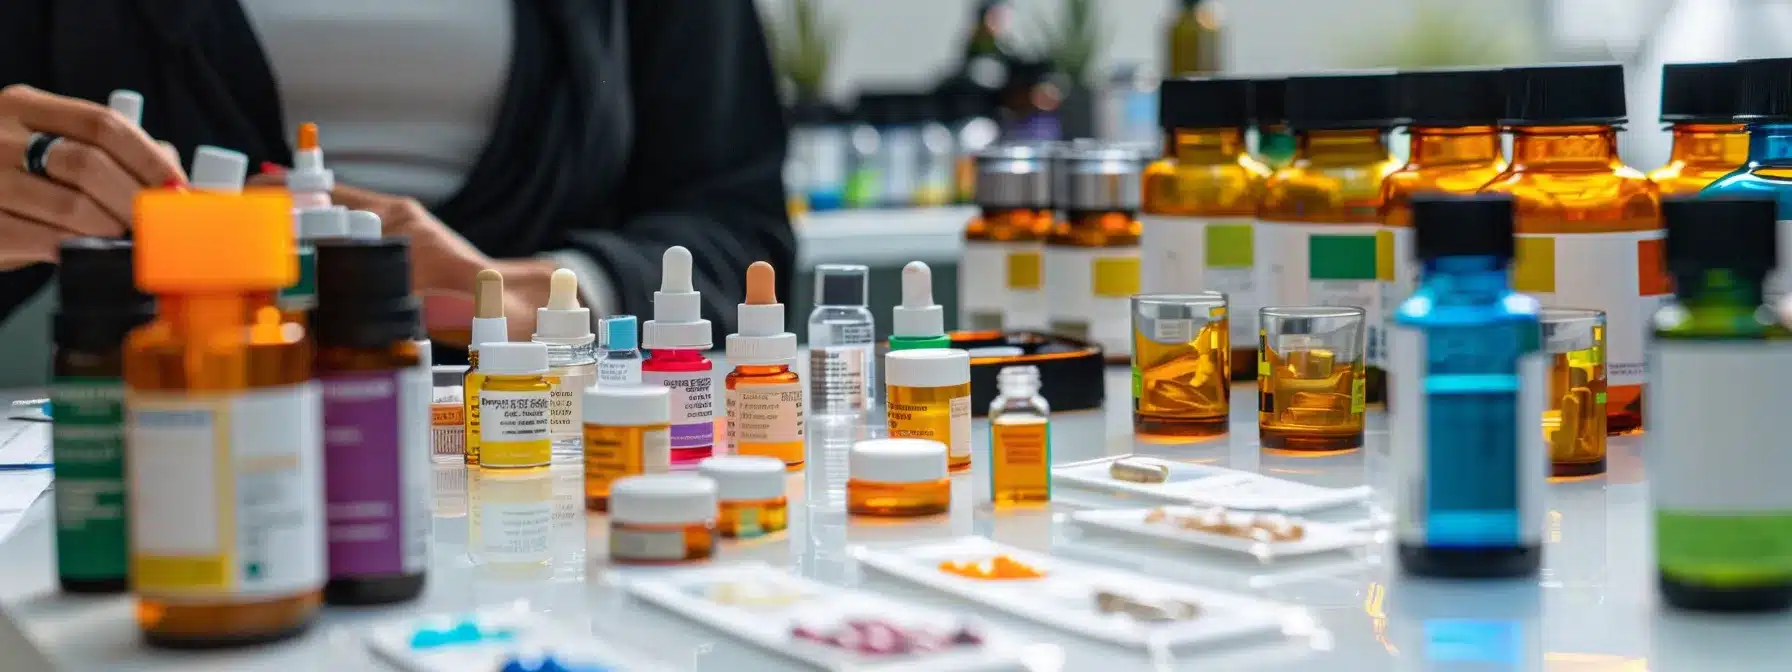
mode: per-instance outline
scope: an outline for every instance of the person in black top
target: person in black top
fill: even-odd
[[[94,3],[53,0],[0,1],[0,202],[0,318],[11,312],[53,276],[57,242],[70,236],[127,236],[134,192],[183,178],[182,160],[157,147],[164,140],[186,158],[202,143],[243,151],[255,165],[291,165],[287,133],[300,119],[284,119],[290,90],[326,101],[306,108],[357,106],[340,117],[389,111],[396,102],[379,98],[465,85],[463,64],[425,60],[485,48],[509,61],[491,66],[493,90],[471,96],[486,102],[483,146],[466,145],[465,162],[435,198],[342,186],[332,194],[338,204],[378,212],[389,234],[411,236],[419,293],[466,293],[481,267],[505,272],[513,338],[526,338],[556,266],[592,271],[600,311],[649,316],[662,253],[669,245],[685,245],[697,261],[694,280],[719,341],[731,331],[747,265],[759,259],[789,269],[797,254],[780,181],[787,135],[763,33],[752,0],[482,0],[374,3],[327,0],[116,0]],[[351,65],[360,89],[332,91],[311,60],[354,51],[351,41],[393,26],[395,7],[441,23],[442,41],[421,43],[436,51],[402,53],[420,44],[399,39],[358,46],[380,55]],[[117,88],[138,91],[145,102],[140,130],[99,103]],[[283,31],[316,29],[320,20],[345,23],[309,51],[278,47],[320,41]],[[399,125],[390,142],[428,142],[429,128]],[[473,10],[510,21],[455,25]],[[379,72],[393,72],[404,86],[366,86]],[[448,91],[444,100],[468,100],[467,91]],[[778,293],[790,296],[788,271]],[[413,25],[412,36],[439,29]],[[355,181],[341,170],[337,182]]]

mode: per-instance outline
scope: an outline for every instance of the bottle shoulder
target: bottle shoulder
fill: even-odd
[[[1277,171],[1265,184],[1259,216],[1264,219],[1278,221],[1315,222],[1378,223],[1385,178],[1400,166],[1391,160],[1346,166],[1297,163]]]
[[[1393,312],[1396,323],[1415,328],[1490,325],[1518,323],[1538,323],[1543,306],[1536,298],[1526,294],[1508,290],[1488,300],[1469,304],[1440,304],[1437,290],[1421,286],[1414,294],[1401,302]]]
[[[1751,340],[1770,339],[1775,340],[1792,338],[1792,331],[1785,326],[1786,308],[1767,305],[1752,306],[1719,306],[1696,310],[1674,299],[1670,299],[1648,317],[1655,338],[1667,340]]]
[[[1144,174],[1142,211],[1149,214],[1191,216],[1253,216],[1268,177],[1268,171],[1254,161],[1205,164],[1178,163],[1171,160],[1160,160],[1160,170]]]

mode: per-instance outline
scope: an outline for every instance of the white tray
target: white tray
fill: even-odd
[[[1371,487],[1329,488],[1265,476],[1257,473],[1134,455],[1125,455],[1065,464],[1053,469],[1054,483],[1068,487],[1137,496],[1170,503],[1216,506],[1242,511],[1268,511],[1300,515],[1364,502],[1374,493]],[[1111,463],[1122,458],[1155,462],[1169,467],[1169,479],[1162,483],[1139,483],[1114,479],[1108,473]]]
[[[894,549],[854,548],[854,555],[864,567],[1062,630],[1125,647],[1153,649],[1173,649],[1218,643],[1228,640],[1273,635],[1284,631],[1294,612],[1289,607],[1251,597],[1160,580],[1128,572],[1096,567],[1001,544],[981,537],[964,537],[954,540]],[[1093,604],[1096,590],[1113,590],[1142,598],[1183,600],[1196,603],[1204,613],[1193,620],[1164,623],[1139,623],[1126,616],[1100,613]],[[937,566],[944,561],[978,561],[1001,554],[1047,573],[1039,579],[977,580],[943,571]]]
[[[543,614],[528,612],[520,606],[408,618],[374,626],[361,636],[372,653],[398,669],[410,672],[461,672],[498,670],[506,660],[519,655],[538,655],[547,651],[560,661],[602,666],[620,672],[639,672],[668,669],[666,665],[653,663],[639,656],[630,656],[590,634],[571,630]],[[484,630],[509,630],[509,639],[450,644],[421,649],[412,647],[412,638],[419,628],[449,628],[468,618],[477,621]]]
[[[894,672],[900,670],[954,672],[1024,670],[1016,639],[972,619],[859,590],[823,584],[760,563],[673,570],[627,582],[627,591],[644,600],[765,649],[826,670]],[[983,640],[981,645],[973,649],[905,655],[869,655],[792,637],[791,629],[800,623],[822,626],[853,616],[868,616],[903,624],[946,629],[960,624],[972,626]],[[746,583],[776,586],[805,594],[805,600],[791,604],[751,607],[719,603],[706,596],[710,588],[728,583]]]
[[[1179,545],[1201,547],[1247,554],[1266,560],[1282,557],[1303,556],[1352,549],[1368,543],[1370,536],[1364,532],[1342,525],[1297,519],[1291,521],[1303,526],[1305,534],[1296,541],[1262,542],[1234,536],[1187,529],[1168,522],[1149,523],[1144,521],[1152,512],[1160,510],[1173,517],[1198,515],[1205,507],[1166,506],[1146,509],[1089,510],[1073,512],[1069,518],[1081,526],[1119,534],[1171,542]]]

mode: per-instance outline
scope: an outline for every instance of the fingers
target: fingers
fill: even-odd
[[[25,85],[16,84],[0,89],[0,119],[10,119],[33,131],[52,133],[95,147],[109,155],[141,186],[158,186],[183,176],[179,166],[141,129],[117,112],[93,102],[51,94]]]
[[[45,172],[56,182],[74,187],[98,204],[122,225],[127,225],[131,217],[132,200],[141,187],[122,167],[103,151],[75,140],[65,138],[52,145],[45,157]]]
[[[0,170],[0,210],[19,218],[55,228],[70,235],[101,236],[120,236],[124,234],[129,211],[128,198],[136,191],[134,187],[123,187],[120,193],[126,202],[122,213],[114,213],[87,194],[65,185],[17,170]]]
[[[31,263],[44,262],[54,263],[58,258],[58,247],[62,241],[76,236],[60,229],[2,212],[0,212],[0,270],[11,270]]]

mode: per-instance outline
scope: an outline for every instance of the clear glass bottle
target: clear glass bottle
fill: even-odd
[[[638,344],[637,317],[630,315],[617,315],[601,319],[602,342],[600,346],[601,356],[598,362],[598,385],[641,385],[643,357]]]
[[[575,461],[583,456],[581,409],[583,390],[596,383],[598,366],[594,335],[591,330],[590,309],[578,305],[579,288],[576,273],[563,267],[552,274],[547,305],[537,309],[536,329],[530,340],[547,346],[550,381],[553,386],[549,416],[552,454],[556,461]]]
[[[1672,63],[1664,65],[1662,71],[1661,123],[1669,125],[1673,135],[1669,162],[1648,174],[1664,196],[1696,193],[1742,166],[1748,160],[1749,136],[1746,125],[1737,120],[1742,70],[1736,62],[1713,63]]]
[[[870,410],[876,398],[875,324],[873,315],[868,308],[868,267],[860,265],[823,264],[815,267],[815,307],[810,314],[808,340],[810,367],[807,376],[810,383],[809,406],[812,414],[856,415]]]
[[[998,374],[998,396],[991,404],[989,411],[991,445],[990,483],[993,503],[997,507],[1046,504],[1051,500],[1051,447],[1048,403],[1040,394],[1039,371],[1035,366],[1004,367]]]

